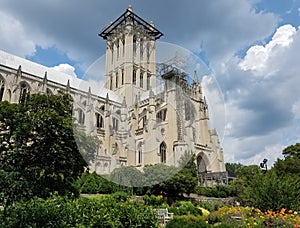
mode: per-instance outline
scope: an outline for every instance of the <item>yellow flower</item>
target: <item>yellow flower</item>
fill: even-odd
[[[202,212],[203,217],[207,218],[210,213],[209,211],[201,207],[198,207]]]
[[[255,222],[252,224],[255,226],[258,224]]]

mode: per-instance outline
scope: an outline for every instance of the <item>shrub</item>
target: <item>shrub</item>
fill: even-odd
[[[0,227],[117,227],[158,227],[157,216],[155,211],[139,202],[133,201],[121,201],[119,202],[117,197],[105,196],[95,199],[91,199],[83,197],[75,200],[68,199],[64,197],[54,197],[46,200],[38,198],[24,203],[19,203],[14,206],[10,206],[6,208],[6,214],[4,217],[4,212],[0,212]]]
[[[154,196],[156,195],[149,195],[151,196],[145,195],[143,198],[145,205],[152,206],[156,206],[154,207],[161,206],[164,202],[164,200],[162,195]]]
[[[204,200],[200,202],[198,206],[202,207],[206,209],[210,212],[216,211],[217,210],[221,207],[225,205],[223,202],[217,201],[204,201]]]
[[[202,214],[202,210],[195,205],[191,202],[187,201],[179,201],[173,206],[169,208],[169,211],[175,215],[188,215],[201,216]]]
[[[95,173],[95,172],[91,173],[87,173],[87,172],[82,174],[81,178],[76,181],[75,185],[81,193],[88,194],[98,194],[96,193],[105,194],[110,194],[115,192],[118,188],[118,186],[114,183]]]
[[[202,228],[210,227],[202,218],[198,216],[189,215],[187,216],[175,216],[172,220],[167,223],[166,228]]]
[[[116,192],[112,194],[111,197],[113,197],[116,201],[120,202],[118,201],[127,201],[128,197],[129,199],[129,194],[125,192]]]
[[[229,196],[234,196],[236,195],[231,186],[229,185],[227,186],[223,185],[218,185],[220,186],[213,187],[209,187],[197,186],[195,189],[196,194],[209,197],[222,198],[231,197]]]
[[[238,194],[238,200],[245,205],[259,208],[265,211],[269,209],[278,210],[282,208],[286,208],[294,210],[300,210],[300,177],[297,175],[288,174],[280,176],[276,175],[276,173],[271,170],[264,174],[260,173],[255,175],[251,177],[251,180],[246,179],[246,177],[241,177],[241,181],[237,181],[233,182],[238,186],[240,190]]]

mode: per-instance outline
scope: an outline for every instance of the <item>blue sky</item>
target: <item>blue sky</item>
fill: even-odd
[[[300,78],[299,54],[300,50],[300,0],[213,0],[209,1],[199,0],[174,1],[170,0],[159,1],[95,0],[84,1],[76,0],[29,0],[25,1],[9,0],[0,0],[0,49],[50,67],[58,66],[58,69],[81,77],[91,64],[105,52],[105,42],[97,35],[102,28],[122,14],[130,3],[133,7],[134,12],[148,21],[154,21],[156,27],[165,34],[160,40],[181,46],[204,59],[213,73],[201,79],[204,91],[209,99],[214,126],[220,132],[224,132],[221,137],[225,160],[229,162],[241,162],[245,164],[259,164],[265,157],[272,163],[280,156],[283,148],[300,141],[300,100],[298,89]],[[220,116],[218,110],[223,110],[227,111]],[[217,81],[219,87],[210,86]],[[221,92],[223,97],[215,96]],[[225,122],[218,121],[225,117]]]

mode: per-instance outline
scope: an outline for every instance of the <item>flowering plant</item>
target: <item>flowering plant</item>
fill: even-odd
[[[241,207],[225,206],[220,208],[216,211],[210,214],[208,219],[210,223],[221,222],[227,222],[234,223],[238,226],[247,227],[263,226],[270,227],[299,227],[300,221],[300,217],[296,211],[288,210],[283,208],[279,211],[275,211],[269,210],[265,212],[253,207]]]

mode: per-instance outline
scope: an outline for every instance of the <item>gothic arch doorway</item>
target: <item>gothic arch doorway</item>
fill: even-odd
[[[198,173],[206,173],[207,171],[206,163],[204,157],[203,159],[203,155],[198,155],[197,158],[197,167]]]
[[[208,163],[206,157],[205,159],[205,155],[203,153],[199,153],[197,156],[197,167],[198,179],[201,185],[202,184],[203,184],[205,180],[205,175],[207,172],[207,167]]]

